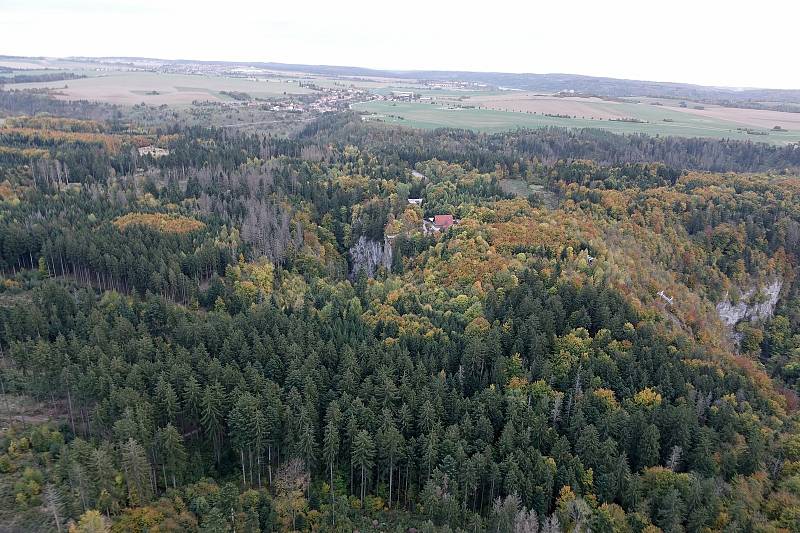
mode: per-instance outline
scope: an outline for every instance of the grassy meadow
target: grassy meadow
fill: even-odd
[[[596,104],[614,106],[615,110],[623,109],[626,115],[647,122],[629,122],[580,118],[564,118],[537,114],[487,109],[461,108],[438,104],[411,102],[374,101],[353,105],[354,109],[373,114],[375,119],[390,123],[425,129],[444,127],[470,129],[491,133],[523,128],[539,128],[551,126],[575,128],[600,128],[623,134],[644,133],[648,135],[722,138],[781,144],[800,141],[800,131],[773,132],[761,129],[769,135],[753,135],[738,129],[746,126],[733,122],[696,115],[668,108],[644,104],[626,103]]]

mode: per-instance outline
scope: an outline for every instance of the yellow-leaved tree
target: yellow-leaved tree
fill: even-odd
[[[69,529],[70,533],[104,533],[109,531],[109,526],[105,517],[98,510],[88,510],[81,516],[77,524],[72,524]]]

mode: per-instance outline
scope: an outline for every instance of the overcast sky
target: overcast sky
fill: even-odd
[[[800,0],[661,0],[593,0],[483,0],[479,2],[421,0],[259,0],[0,0],[0,54],[59,56],[143,56],[156,58],[279,62],[358,66],[389,69],[428,69],[580,74],[740,87],[746,86],[800,89],[798,30],[800,26]]]

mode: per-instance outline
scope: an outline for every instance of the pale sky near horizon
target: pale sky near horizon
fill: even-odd
[[[762,0],[757,3],[739,0],[676,0],[656,2],[648,0],[550,0],[461,2],[428,0],[257,1],[245,0],[0,0],[0,55],[64,56],[134,56],[176,59],[255,61],[356,66],[382,69],[423,70],[427,69],[546,73],[566,73],[723,86],[800,89],[799,61],[800,0]]]

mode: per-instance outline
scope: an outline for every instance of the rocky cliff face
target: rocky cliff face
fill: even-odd
[[[352,267],[350,274],[351,278],[354,278],[362,268],[366,272],[367,276],[371,278],[377,273],[379,267],[390,269],[392,264],[393,254],[391,240],[385,236],[383,243],[369,239],[362,235],[354,246],[349,249]]]
[[[724,323],[729,326],[734,326],[743,320],[758,321],[771,317],[776,307],[783,284],[783,280],[775,279],[759,292],[756,287],[751,287],[744,291],[738,302],[734,305],[727,297],[716,306],[717,312]],[[764,298],[755,298],[760,294]]]

